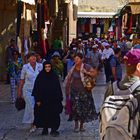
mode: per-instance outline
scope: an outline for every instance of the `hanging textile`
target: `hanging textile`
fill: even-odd
[[[90,33],[94,32],[93,31],[93,26],[94,25],[90,24]]]
[[[87,33],[91,32],[90,31],[90,19],[88,18],[86,18],[85,26],[85,30],[83,30]]]
[[[45,11],[44,0],[41,4],[41,16],[40,14],[41,18],[41,28],[45,28],[45,13],[44,15]]]
[[[30,21],[25,21],[24,26],[24,37],[29,38],[30,36],[31,23]]]
[[[17,44],[19,53],[23,52],[22,51],[22,42],[19,36],[17,38]]]
[[[97,32],[97,25],[95,24],[93,24],[93,34],[96,34]]]
[[[129,21],[129,28],[127,32],[127,34],[131,34],[132,32],[132,20],[133,22],[132,18],[132,14],[130,14],[129,17],[130,18]]]
[[[127,23],[128,15],[129,14],[125,13],[122,18],[122,29],[127,29]]]
[[[37,31],[37,15],[35,11],[36,10],[32,10],[31,14],[32,16],[31,24],[32,28],[33,31]]]
[[[42,2],[41,4],[40,0],[37,4],[37,27],[39,40],[38,41],[39,45],[41,49],[42,56],[44,57],[46,54],[46,48],[45,39],[45,35],[44,31],[45,27],[44,12],[44,3]]]
[[[85,31],[85,25],[83,24],[81,24],[81,29],[80,33],[86,32]]]
[[[104,33],[107,33],[109,28],[109,20],[107,19],[105,19],[104,24]]]
[[[29,52],[28,47],[28,42],[27,38],[24,38],[24,55],[25,57],[28,53]]]
[[[48,5],[46,1],[44,1],[44,20],[47,21],[49,20],[49,12]]]
[[[17,7],[17,25],[16,30],[16,34],[18,37],[20,33],[20,29],[21,25],[20,27],[21,23],[21,16],[23,9],[23,3],[19,1],[18,0]]]
[[[92,19],[91,20],[91,24],[96,24],[96,19],[94,18]]]
[[[32,20],[31,11],[32,10],[26,9],[26,19],[27,21],[31,21]]]
[[[17,0],[19,1],[27,3],[31,5],[35,5],[35,0]]]

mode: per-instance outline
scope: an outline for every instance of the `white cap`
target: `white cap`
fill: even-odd
[[[97,48],[99,46],[96,44],[91,47],[93,48]]]
[[[102,46],[105,47],[106,42],[104,42],[103,41]]]
[[[121,48],[118,44],[117,48]]]
[[[97,38],[96,38],[93,40],[98,42],[101,41]]]
[[[104,47],[109,46],[110,46],[110,44],[105,42],[104,45]]]

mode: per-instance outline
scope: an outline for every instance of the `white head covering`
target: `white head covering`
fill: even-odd
[[[92,48],[97,48],[99,46],[95,44],[95,45],[92,46]]]

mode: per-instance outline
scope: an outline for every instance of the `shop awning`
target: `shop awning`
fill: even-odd
[[[78,12],[78,16],[77,14],[78,18],[111,18],[117,13],[113,12]]]

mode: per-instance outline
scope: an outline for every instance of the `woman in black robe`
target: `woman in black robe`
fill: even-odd
[[[62,103],[63,97],[61,88],[58,76],[53,72],[51,64],[49,61],[45,61],[43,64],[43,69],[39,74],[36,79],[33,90],[32,96],[34,96],[35,100],[34,117],[35,115],[34,124],[37,127],[41,127],[43,128],[42,135],[47,135],[48,133],[48,128],[51,128],[51,132],[49,133],[53,136],[55,136],[59,135],[59,132],[57,131],[60,125],[60,113],[62,113],[63,108]]]

